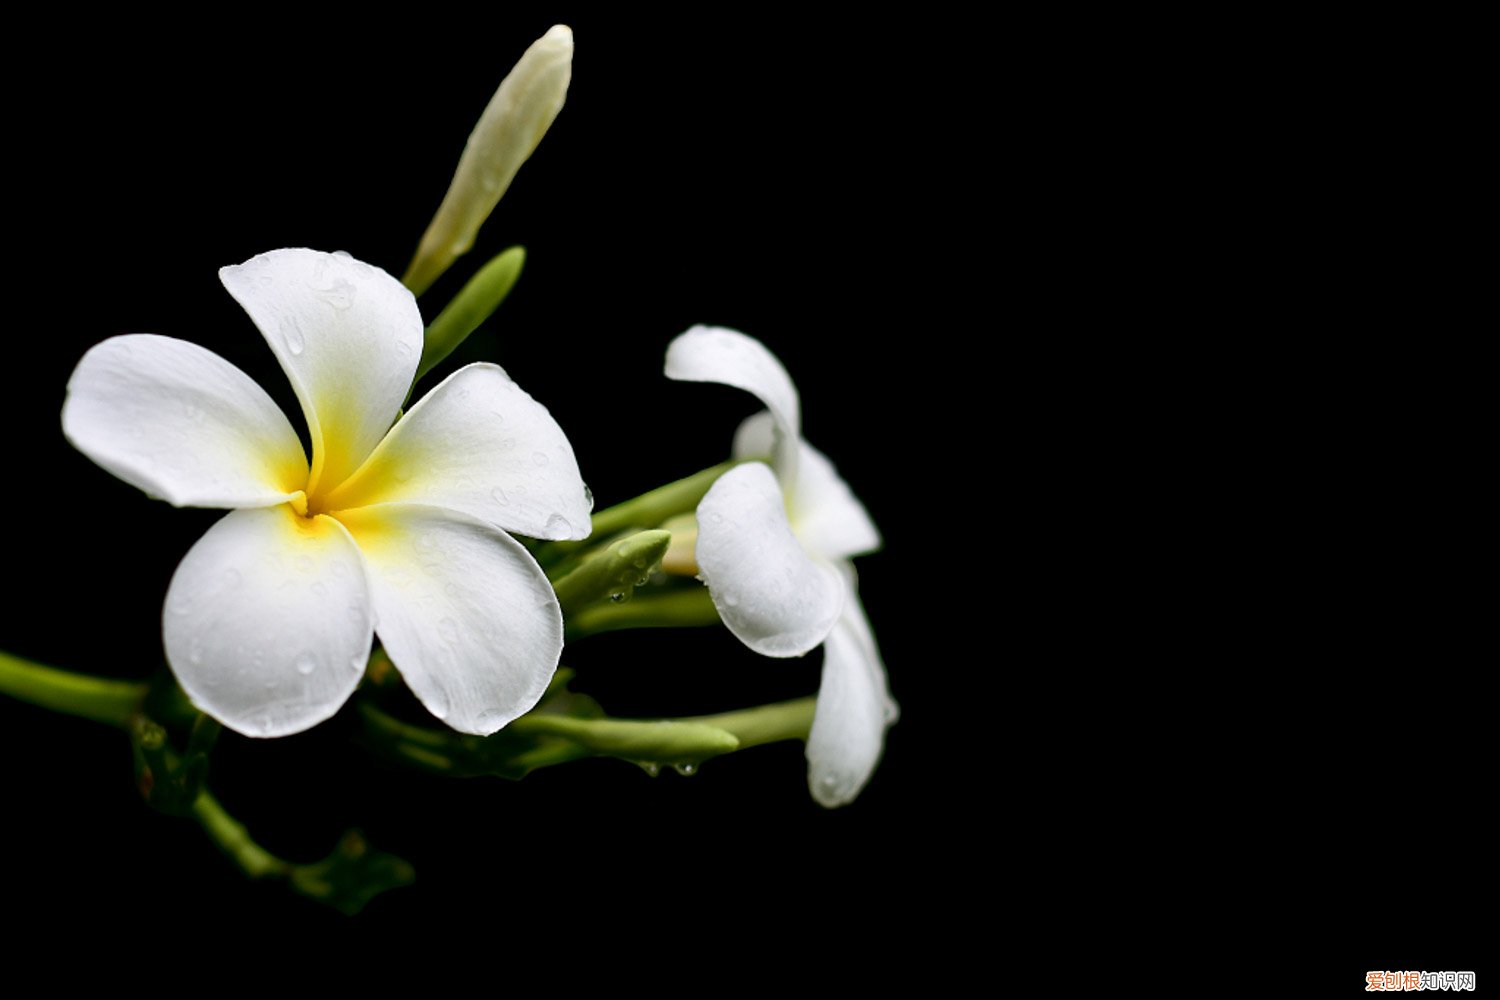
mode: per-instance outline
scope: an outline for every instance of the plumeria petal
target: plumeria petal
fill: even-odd
[[[898,710],[888,691],[884,666],[852,580],[852,570],[845,566],[847,592],[842,615],[825,641],[822,679],[813,722],[806,747],[810,792],[817,802],[831,809],[853,801],[868,781],[882,754],[885,730],[897,718]]]
[[[831,559],[840,559],[876,551],[881,545],[880,535],[862,504],[839,476],[828,458],[804,440],[800,444],[797,480],[787,497],[789,516],[798,539],[809,549]],[[769,455],[773,437],[773,417],[767,410],[744,420],[735,436],[733,457],[742,460]]]
[[[262,254],[243,264],[220,269],[221,280],[264,335],[291,381],[308,422],[313,452],[308,494],[337,486],[362,463],[390,428],[411,385],[422,348],[424,325],[412,294],[386,272],[345,255],[302,249],[284,249]]]
[[[796,476],[796,443],[800,436],[800,405],[796,388],[781,362],[758,341],[734,330],[699,325],[678,336],[669,346],[665,368],[666,377],[683,381],[709,382],[735,386],[753,394],[765,404],[775,419],[776,437],[771,449],[772,463],[782,483],[794,484]]]
[[[307,461],[293,428],[271,398],[244,373],[214,353],[188,342],[152,335],[115,336],[89,350],[69,381],[62,419],[64,434],[74,446],[120,479],[177,506],[256,507],[286,502],[306,481]]]
[[[719,478],[698,505],[697,563],[724,624],[745,644],[762,655],[783,657],[802,655],[823,641],[838,618],[844,591],[835,567],[808,552],[799,544],[788,521],[780,487],[772,471],[761,463],[740,465]]]
[[[415,504],[388,504],[340,512],[339,516],[357,541],[368,568],[381,641],[412,691],[433,714],[458,731],[481,735],[491,734],[536,705],[555,672],[562,648],[562,620],[557,598],[541,569],[520,544],[500,530],[456,512]]]
[[[373,622],[368,590],[359,552],[345,530],[330,517],[299,517],[287,504],[279,507],[233,511],[215,524],[184,558],[171,581],[162,622],[167,659],[192,704],[230,728],[249,736],[272,737],[301,732],[334,715],[359,684],[371,649]]]
[[[418,502],[460,511],[507,530],[544,539],[581,539],[589,536],[592,499],[584,485],[570,443],[550,413],[493,364],[472,364],[452,374],[404,415],[358,473],[323,501],[328,510],[395,502]]]

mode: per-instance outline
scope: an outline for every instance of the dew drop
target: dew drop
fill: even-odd
[[[304,651],[298,655],[294,662],[294,667],[299,674],[306,676],[314,672],[318,666],[318,660],[314,653],[310,651]]]
[[[506,438],[501,441],[498,446],[498,450],[503,451],[508,451],[514,449],[516,442],[514,438]]]
[[[353,259],[351,254],[347,251],[341,250],[332,251],[332,256],[348,259]]]
[[[724,519],[722,513],[716,511],[710,514],[710,518],[713,523],[719,524],[723,523]]]
[[[509,505],[510,500],[502,487],[496,486],[489,492],[494,501],[502,506]]]
[[[532,456],[534,464],[539,467],[548,465],[549,460],[548,456],[544,452],[536,451]]]
[[[367,661],[365,657],[361,655],[354,655],[349,661],[351,668],[357,673],[361,673],[366,669]]]
[[[660,774],[661,766],[659,763],[642,761],[643,762],[637,762],[642,769],[651,777],[656,777]]]
[[[397,353],[403,357],[408,356],[412,353],[412,348],[410,344],[404,341],[398,341],[396,345]]]
[[[616,591],[609,594],[609,599],[615,603],[625,603],[629,598],[629,594],[625,591]]]
[[[675,771],[679,774],[685,776],[691,776],[697,773],[698,765],[691,763],[681,763],[673,765]]]
[[[646,586],[650,581],[650,577],[649,574],[638,577],[634,585],[638,587]]]
[[[557,514],[553,514],[548,519],[544,528],[544,537],[551,538],[566,538],[572,534],[572,525],[564,516]]]
[[[314,289],[315,295],[322,301],[339,311],[344,311],[350,308],[356,292],[356,288],[345,279],[337,279],[330,288],[322,289]]]
[[[738,606],[738,598],[731,594],[726,594],[724,597],[724,601],[725,605],[732,608]]]
[[[201,664],[203,660],[203,656],[201,647],[195,644],[191,648],[188,656],[189,662],[195,665]]]
[[[295,356],[301,356],[305,347],[305,338],[296,320],[290,317],[282,319],[282,333],[288,349]]]
[[[591,489],[585,484],[584,493],[584,497],[587,509],[590,511],[594,510],[595,499]]]
[[[450,711],[450,703],[447,693],[440,688],[432,691],[424,701],[425,706],[438,719],[445,719]]]

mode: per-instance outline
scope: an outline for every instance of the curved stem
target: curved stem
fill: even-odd
[[[211,794],[204,790],[191,806],[193,814],[205,832],[225,854],[229,857],[251,878],[282,877],[288,876],[294,866],[264,849],[251,838],[246,827],[229,814]]]
[[[143,683],[93,677],[41,665],[0,650],[0,692],[41,707],[125,729],[146,695],[147,685]]]

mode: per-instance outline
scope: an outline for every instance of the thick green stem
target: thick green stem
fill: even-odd
[[[230,857],[250,878],[285,877],[290,874],[294,865],[269,853],[251,838],[246,827],[227,813],[211,794],[204,790],[192,805],[192,812],[205,832],[225,854]]]
[[[716,480],[739,463],[730,460],[592,514],[590,540],[551,542],[540,547],[535,555],[543,566],[549,566],[591,544],[593,540],[609,537],[631,529],[643,530],[657,527],[674,516],[694,510]]]
[[[790,739],[805,740],[810,732],[816,706],[816,696],[809,697],[720,714],[680,719],[681,722],[705,724],[732,733],[739,741],[739,749]]]
[[[138,711],[147,690],[147,684],[88,676],[41,665],[0,651],[0,692],[41,707],[126,729],[132,716]]]
[[[592,521],[594,535],[611,534],[634,527],[647,528],[654,527],[671,517],[694,509],[716,480],[735,466],[737,462],[730,460],[593,514]]]
[[[577,610],[566,622],[567,636],[570,640],[604,632],[636,628],[683,627],[718,625],[720,618],[707,588],[693,586],[681,590],[640,595],[625,603],[604,603],[588,605]]]

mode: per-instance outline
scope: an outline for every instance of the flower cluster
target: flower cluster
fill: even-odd
[[[499,304],[520,272],[523,249],[501,253],[425,328],[416,301],[462,254],[562,107],[571,77],[572,31],[559,25],[531,46],[497,91],[472,134],[444,199],[402,280],[346,254],[282,248],[220,270],[220,279],[257,327],[292,385],[306,426],[304,439],[263,389],[225,359],[195,344],[156,335],[115,336],[86,353],[69,382],[61,420],[67,440],[104,469],[171,505],[228,510],[184,556],[166,594],[162,632],[167,661],[192,705],[242,735],[276,737],[302,732],[335,715],[359,688],[377,636],[407,687],[430,713],[460,733],[487,737],[530,712],[553,686],[564,639],[564,608],[650,581],[652,561],[668,550],[673,516],[691,520],[671,567],[699,575],[709,594],[680,579],[665,586],[759,654],[787,658],[823,649],[819,696],[765,709],[783,712],[777,738],[806,738],[809,788],[816,801],[831,808],[851,802],[870,779],[896,711],[850,559],[880,548],[881,538],[867,512],[825,456],[802,439],[799,393],[778,359],[757,340],[725,328],[695,327],[671,342],[664,371],[673,380],[729,384],[751,393],[766,407],[734,434],[732,467],[708,486],[708,473],[670,509],[630,522],[588,548],[567,545],[591,538],[593,505],[568,439],[550,413],[493,363],[462,367],[405,410],[413,386]],[[739,747],[740,736],[706,723],[629,723],[591,736],[559,720],[550,701],[539,723],[579,747],[634,759],[695,760]],[[562,544],[527,547],[513,535]]]

